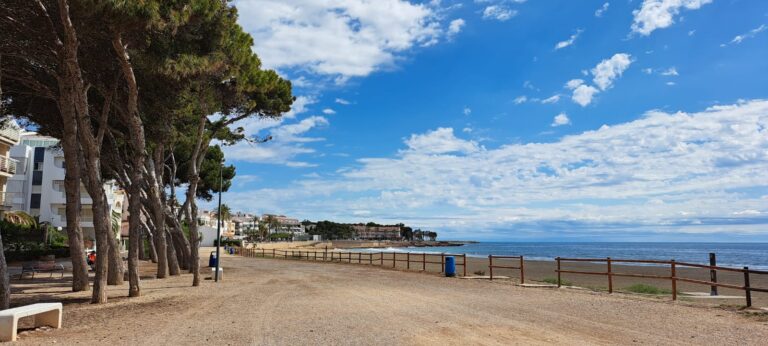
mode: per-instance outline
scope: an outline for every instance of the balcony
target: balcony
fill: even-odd
[[[17,164],[17,160],[5,157],[6,156],[0,156],[0,173],[5,173],[10,175],[14,175],[16,172]]]
[[[0,192],[0,208],[5,210],[9,209],[13,207],[15,194],[17,193],[9,192]]]
[[[20,137],[20,130],[14,126],[5,125],[0,127],[0,139],[4,140],[14,145],[19,143]]]

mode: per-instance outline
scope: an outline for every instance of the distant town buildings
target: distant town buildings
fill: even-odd
[[[365,225],[360,224],[351,225],[357,236],[357,239],[364,240],[402,240],[401,231],[402,226]]]

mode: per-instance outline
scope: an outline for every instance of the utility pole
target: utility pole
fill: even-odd
[[[216,266],[214,276],[214,281],[218,282],[219,278],[220,260],[221,262],[220,256],[221,234],[222,215],[221,213],[222,209],[221,208],[222,204],[221,202],[222,198],[223,176],[223,162],[220,162],[220,172],[218,204],[217,225],[217,233],[216,256]]]

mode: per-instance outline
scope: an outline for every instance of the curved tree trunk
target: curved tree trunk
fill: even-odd
[[[112,38],[112,45],[115,51],[122,75],[128,87],[128,93],[127,112],[124,116],[124,121],[130,133],[130,144],[132,151],[132,158],[133,170],[131,178],[129,207],[130,211],[130,236],[130,244],[128,258],[130,289],[129,287],[129,296],[135,297],[140,295],[140,281],[138,269],[138,244],[141,232],[141,190],[145,181],[142,169],[145,163],[146,155],[146,145],[144,131],[138,108],[138,88],[132,65],[129,60],[129,56],[123,43],[121,33],[115,32]],[[162,246],[157,246],[158,256],[158,269],[164,260],[161,254],[166,251],[163,243]],[[155,239],[164,239],[164,232],[155,232]]]
[[[79,138],[88,148],[79,148],[85,153],[89,154],[88,160],[83,160],[86,165],[82,169],[87,171],[87,186],[93,200],[94,222],[97,244],[96,275],[92,299],[92,303],[105,303],[107,299],[106,290],[108,247],[109,217],[106,201],[101,183],[99,156],[93,154],[98,152],[98,147],[93,142],[93,138],[90,126],[82,126],[84,121],[88,121],[88,114],[87,91],[84,85],[78,59],[77,50],[79,44],[75,29],[70,19],[68,3],[64,0],[58,0],[58,7],[63,37],[59,53],[61,61],[58,72],[59,96],[59,108],[63,124],[77,122],[77,137],[72,137],[71,132],[68,139]],[[81,159],[80,152],[75,145],[76,160],[71,155],[66,161],[77,164]],[[67,149],[74,149],[71,144],[61,143]],[[98,188],[94,189],[97,184]]]
[[[156,171],[155,163],[152,159],[145,162],[148,188],[147,195],[150,208],[150,215],[155,228],[153,233],[158,262],[157,265],[157,278],[165,278],[168,273],[168,246],[166,243],[166,237],[164,211],[162,203],[160,186]],[[160,146],[156,149],[155,158],[158,154],[156,153],[160,151],[162,146]],[[178,272],[178,266],[175,267],[177,274]],[[158,155],[162,156],[162,152]]]
[[[10,304],[10,296],[11,292],[6,260],[4,254],[2,239],[2,237],[0,234],[0,310],[4,310],[9,308]]]

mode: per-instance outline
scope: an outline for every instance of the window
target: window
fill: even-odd
[[[30,209],[40,209],[41,201],[41,194],[37,193],[33,193],[32,195],[31,193],[30,205]]]
[[[43,173],[42,171],[34,171],[33,174],[32,184],[33,186],[37,186],[42,185],[42,181]]]
[[[34,153],[33,162],[38,163],[36,162],[41,162],[41,164],[44,160],[45,150],[47,148],[41,147],[37,147],[34,149]]]

